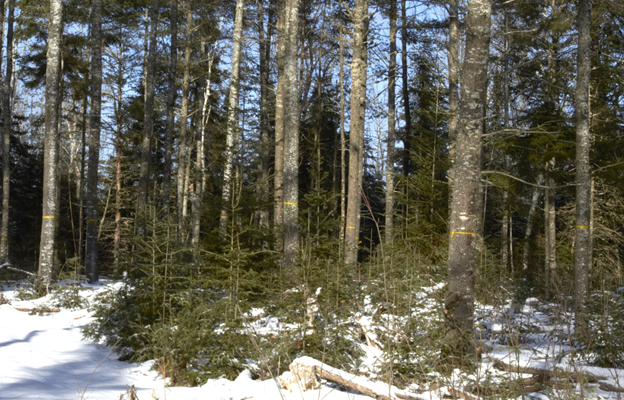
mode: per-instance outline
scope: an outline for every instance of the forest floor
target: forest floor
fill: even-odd
[[[81,284],[82,307],[65,307],[56,305],[50,296],[32,300],[18,300],[15,286],[6,286],[0,293],[0,399],[142,399],[176,400],[213,399],[281,399],[285,400],[306,399],[346,400],[371,398],[324,381],[318,390],[288,392],[280,388],[279,380],[254,380],[247,370],[234,380],[212,379],[199,388],[168,387],[162,377],[152,370],[153,362],[140,364],[117,361],[117,355],[109,347],[83,340],[81,328],[93,319],[88,305],[97,301],[101,294],[114,288],[117,284],[105,281],[96,285]],[[443,379],[438,377],[438,383],[407,388],[419,399],[466,398],[570,399],[575,398],[600,399],[624,399],[624,370],[591,367],[578,358],[563,337],[569,329],[555,309],[540,304],[537,299],[527,299],[524,304],[510,304],[502,309],[482,306],[478,309],[479,333],[483,334],[484,355],[477,371],[469,374],[458,371]],[[362,316],[359,324],[368,324],[369,339],[374,340],[388,324],[381,315],[375,323],[371,317]],[[382,351],[361,343],[367,357],[361,365],[372,370]],[[259,320],[257,326],[266,328],[277,321]],[[508,390],[515,384],[519,391]],[[516,334],[507,334],[512,328]]]

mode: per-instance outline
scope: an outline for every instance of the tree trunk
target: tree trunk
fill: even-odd
[[[137,209],[137,224],[138,228],[137,232],[140,236],[146,234],[147,209],[149,193],[150,179],[151,149],[153,130],[153,122],[156,70],[157,44],[157,30],[159,15],[159,0],[153,0],[149,10],[149,16],[150,26],[148,52],[146,59],[145,72],[146,70],[145,83],[145,99],[143,129],[143,137],[141,145],[141,164],[138,190]]]
[[[270,16],[267,25],[267,30],[265,33],[264,13],[264,0],[258,1],[258,21],[259,43],[259,62],[260,84],[260,156],[259,172],[260,174],[259,189],[261,204],[258,221],[260,228],[269,229],[269,211],[267,207],[269,202],[269,179],[270,153],[269,144],[270,140],[269,135],[269,127],[270,123],[269,114],[269,66],[271,42],[271,23]]]
[[[410,172],[410,163],[412,143],[411,140],[412,127],[411,120],[411,111],[409,99],[409,87],[408,64],[407,45],[408,41],[407,20],[407,7],[406,0],[401,0],[402,12],[402,33],[401,37],[402,45],[402,84],[403,100],[405,124],[404,140],[403,169],[404,176],[407,177]]]
[[[448,50],[449,89],[448,99],[449,103],[448,129],[449,133],[449,160],[450,164],[449,171],[449,183],[452,185],[454,181],[455,171],[455,145],[457,136],[459,101],[459,95],[458,91],[459,85],[459,71],[460,67],[459,50],[460,37],[459,30],[459,0],[449,0],[449,27]],[[451,204],[453,191],[449,189],[449,204]]]
[[[284,245],[284,267],[288,270],[292,270],[296,266],[299,246],[298,197],[299,129],[300,112],[298,68],[298,48],[299,0],[286,0],[286,6],[284,10],[285,25],[284,50],[284,75],[278,79],[284,79],[284,153],[283,194],[284,198],[283,219]]]
[[[0,262],[9,262],[9,223],[10,201],[10,143],[12,127],[11,81],[13,73],[13,35],[14,13],[15,0],[9,0],[7,28],[7,62],[2,103],[3,128],[2,165],[3,176],[2,177],[2,215],[0,225]]]
[[[178,238],[183,239],[187,237],[186,220],[187,208],[188,186],[186,177],[188,165],[187,158],[190,153],[187,149],[188,145],[188,115],[189,103],[190,81],[191,55],[191,40],[193,29],[193,12],[190,4],[187,4],[186,15],[186,37],[184,63],[184,73],[182,87],[182,94],[180,114],[179,145],[178,155],[177,186],[177,208],[178,230]]]
[[[176,101],[177,89],[176,85],[178,36],[177,28],[178,0],[171,0],[170,21],[170,63],[167,80],[166,119],[164,164],[163,179],[163,188],[161,201],[163,210],[163,218],[168,221],[169,215],[169,206],[171,194],[172,158],[175,115],[174,110]]]
[[[341,23],[339,30],[340,30],[339,57],[339,76],[340,98],[340,164],[341,176],[340,180],[341,184],[340,207],[340,222],[339,245],[340,261],[342,261],[345,245],[345,232],[346,210],[346,148],[345,125],[345,105],[344,76],[345,63],[344,56],[344,44],[345,40],[343,30],[343,26]]]
[[[41,237],[40,242],[38,277],[40,281],[41,288],[48,292],[54,271],[56,230],[56,219],[58,215],[58,164],[59,118],[62,32],[63,28],[63,9],[61,0],[50,0],[49,24],[46,75],[45,102],[45,131],[44,154],[43,196]]]
[[[556,248],[557,244],[556,235],[556,217],[554,180],[552,176],[552,171],[555,161],[554,158],[551,162],[546,164],[546,181],[547,189],[545,189],[545,205],[544,209],[545,213],[546,234],[545,265],[545,295],[546,299],[550,298],[551,290],[555,284],[555,275],[557,263],[556,254]]]
[[[366,45],[368,26],[368,0],[356,0],[353,12],[353,43],[351,73],[352,78],[351,97],[350,124],[349,169],[348,199],[346,216],[345,245],[345,264],[350,265],[355,264],[357,260],[359,239],[358,235],[360,223],[361,203],[361,189],[363,165],[363,155],[366,102],[367,68],[367,43]]]
[[[278,19],[277,28],[278,32],[277,53],[277,61],[278,81],[276,89],[275,120],[275,154],[274,199],[275,203],[274,208],[274,223],[276,239],[275,250],[280,251],[283,249],[283,193],[284,147],[284,80],[280,78],[284,75],[284,64],[286,25],[284,8],[285,8],[285,0],[278,0]]]
[[[227,111],[227,127],[226,138],[225,161],[223,177],[222,198],[223,206],[220,217],[220,227],[221,235],[225,236],[227,227],[228,217],[228,208],[230,207],[233,163],[234,145],[238,122],[238,107],[240,83],[240,67],[242,40],[244,5],[244,0],[237,0],[234,30],[230,81],[229,86],[229,99]]]
[[[469,362],[469,355],[475,351],[472,343],[476,252],[477,207],[481,174],[481,147],[486,89],[491,17],[491,5],[489,0],[470,0],[466,24],[466,54],[462,72],[461,100],[456,148],[456,166],[451,207],[448,269],[448,284],[445,308],[448,324],[446,339],[448,347],[445,351],[453,364],[463,364]]]
[[[591,58],[590,48],[591,42],[590,34],[591,22],[591,0],[579,0],[577,4],[578,10],[578,34],[577,67],[577,79],[575,99],[576,116],[576,223],[574,252],[575,268],[575,329],[577,333],[587,333],[586,301],[588,294],[588,273],[591,256],[590,232],[589,228],[590,222],[590,130],[589,90],[590,80]]]
[[[535,219],[537,212],[537,208],[539,199],[540,191],[538,187],[535,187],[533,191],[531,206],[527,220],[527,224],[525,232],[525,241],[523,251],[522,264],[522,268],[525,272],[529,267],[529,263],[530,247],[531,237],[533,229],[533,223]],[[541,184],[543,180],[541,173],[538,178],[537,184]]]
[[[91,99],[88,166],[86,188],[86,216],[87,220],[86,231],[85,259],[86,275],[90,284],[98,281],[98,206],[98,174],[101,124],[101,110],[102,96],[101,92],[102,80],[102,0],[92,0],[91,7]]]
[[[385,241],[386,245],[391,245],[394,237],[393,225],[394,203],[394,160],[396,129],[396,79],[397,71],[396,67],[397,45],[396,41],[397,37],[397,9],[396,2],[392,1],[390,4],[389,18],[390,24],[389,32],[390,50],[388,76],[388,124],[387,147],[386,178],[385,221]]]

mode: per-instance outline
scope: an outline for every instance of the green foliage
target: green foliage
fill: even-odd
[[[608,368],[624,368],[624,321],[621,316],[624,315],[624,299],[622,295],[624,292],[624,288],[619,288],[618,292],[595,292],[590,298],[587,304],[590,320],[590,324],[592,333],[590,338],[585,338],[587,346],[586,350],[590,358],[597,366]]]

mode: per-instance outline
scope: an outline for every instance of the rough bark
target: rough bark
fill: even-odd
[[[163,217],[168,221],[169,213],[169,206],[171,194],[172,158],[175,116],[174,111],[176,101],[177,91],[176,79],[177,69],[178,25],[177,21],[178,7],[178,0],[171,0],[170,11],[170,63],[167,78],[166,118],[166,124],[164,148],[165,146],[163,180],[163,185],[161,201],[163,210]]]
[[[275,250],[280,251],[283,249],[283,181],[284,155],[284,80],[280,78],[284,75],[285,31],[286,26],[284,9],[285,5],[285,0],[278,0],[278,19],[277,28],[278,32],[277,53],[277,59],[278,81],[276,89],[275,120],[275,159],[274,163],[275,167],[274,186],[274,222],[276,241],[275,246]]]
[[[340,26],[339,59],[339,76],[340,98],[340,168],[341,172],[340,217],[340,231],[339,236],[340,258],[342,259],[345,246],[345,232],[346,210],[346,187],[347,182],[346,173],[346,148],[345,125],[345,110],[344,71],[345,67],[344,52],[344,43],[345,41],[342,23]]]
[[[260,162],[258,167],[260,175],[259,186],[259,193],[261,202],[261,206],[258,212],[258,221],[260,228],[269,229],[269,210],[266,208],[269,203],[269,176],[270,156],[269,142],[270,144],[269,129],[270,122],[269,115],[269,66],[271,43],[271,26],[270,16],[265,32],[265,19],[264,0],[258,1],[258,22],[259,44],[259,62],[260,84]]]
[[[146,233],[145,229],[148,200],[149,195],[150,175],[151,153],[152,147],[154,102],[155,92],[157,45],[157,30],[159,15],[159,0],[153,0],[149,8],[149,20],[150,24],[148,49],[145,61],[145,85],[144,89],[145,97],[143,129],[143,137],[141,145],[141,159],[139,183],[138,189],[137,212],[138,233],[141,235]]]
[[[537,214],[537,210],[540,193],[539,187],[534,187],[532,197],[531,205],[527,220],[527,223],[525,231],[525,238],[523,251],[522,264],[522,269],[526,271],[529,267],[529,262],[530,248],[531,238],[533,230],[533,224],[535,220]],[[543,179],[541,173],[538,178],[537,184],[541,186]]]
[[[299,0],[287,0],[284,12],[286,25],[284,61],[284,144],[283,203],[284,267],[289,270],[295,267],[297,260],[299,246],[298,197],[299,129],[300,112],[299,95],[298,50]]]
[[[231,195],[234,152],[235,140],[238,123],[238,107],[240,83],[240,66],[242,42],[242,37],[244,6],[244,0],[237,0],[233,40],[232,60],[231,65],[227,114],[226,142],[225,153],[225,160],[223,176],[222,197],[223,206],[220,217],[220,226],[221,236],[225,235],[229,216],[228,209],[230,205]]]
[[[15,0],[9,0],[7,28],[7,64],[2,97],[2,114],[3,122],[2,133],[3,137],[2,154],[2,215],[0,223],[0,262],[9,262],[9,223],[10,201],[10,142],[12,127],[12,109],[11,102],[12,92],[11,83],[13,72],[13,34],[14,12]]]
[[[556,236],[556,217],[554,180],[552,176],[552,169],[554,166],[554,158],[551,162],[546,164],[546,183],[547,189],[545,189],[545,205],[544,209],[545,215],[545,233],[546,238],[545,255],[545,269],[544,273],[545,279],[545,297],[550,299],[551,290],[555,284],[555,273],[557,265],[556,250],[557,243]]]
[[[451,205],[447,295],[445,305],[445,311],[448,322],[446,336],[448,346],[444,351],[450,358],[451,363],[464,363],[468,361],[465,357],[475,350],[472,344],[476,251],[477,208],[481,170],[480,162],[485,98],[486,94],[487,68],[489,49],[491,14],[491,5],[489,0],[470,0],[466,24],[466,50],[461,79],[461,98],[455,160],[456,172]]]
[[[390,4],[389,17],[390,24],[389,31],[390,50],[388,76],[388,123],[387,146],[386,180],[385,219],[385,242],[388,246],[392,243],[394,235],[393,223],[394,205],[394,159],[396,132],[396,80],[397,70],[396,66],[397,46],[397,9],[396,2],[392,1]]]
[[[587,328],[586,301],[588,294],[588,273],[590,266],[591,255],[590,232],[589,228],[590,222],[590,137],[589,87],[590,83],[591,55],[590,51],[591,41],[590,35],[591,21],[591,0],[579,0],[577,4],[578,10],[578,39],[577,62],[577,80],[575,97],[576,139],[576,221],[574,255],[575,275],[575,328],[577,333],[586,333]]]
[[[459,67],[460,63],[459,56],[459,45],[460,41],[459,28],[459,20],[458,16],[459,10],[459,0],[450,0],[448,5],[449,9],[449,27],[448,50],[449,90],[448,100],[449,102],[449,118],[448,122],[449,140],[449,159],[450,163],[449,174],[449,182],[452,186],[454,179],[455,171],[454,167],[455,161],[455,143],[457,136],[459,101],[459,95],[458,91],[459,85]],[[452,190],[449,190],[449,205],[452,201]]]
[[[50,6],[46,73],[45,104],[45,124],[44,157],[42,222],[39,257],[38,275],[42,289],[48,291],[54,272],[55,251],[56,245],[56,219],[58,215],[58,160],[60,85],[61,69],[61,53],[63,22],[63,9],[61,0],[50,0]]]
[[[351,74],[352,79],[351,92],[349,163],[349,176],[345,236],[345,264],[350,265],[357,263],[361,206],[361,187],[362,179],[366,101],[367,67],[367,46],[366,42],[368,26],[368,0],[356,0],[353,12],[353,36]]]
[[[401,0],[402,14],[401,40],[402,44],[402,88],[404,112],[405,124],[404,140],[403,167],[403,172],[406,177],[409,175],[410,171],[412,145],[411,138],[412,129],[411,118],[411,109],[409,99],[409,86],[407,45],[408,41],[407,18],[407,7],[406,0]]]
[[[182,93],[180,113],[179,142],[179,148],[177,157],[178,161],[177,180],[177,209],[178,231],[178,238],[182,239],[186,238],[187,201],[188,196],[187,171],[188,167],[187,160],[188,154],[191,153],[187,150],[188,142],[188,119],[190,83],[191,53],[191,38],[193,30],[193,15],[191,6],[187,4],[186,13],[186,40],[184,54],[184,69],[182,87]]]

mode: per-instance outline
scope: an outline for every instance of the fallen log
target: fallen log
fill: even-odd
[[[586,370],[572,373],[558,370],[554,370],[542,368],[524,367],[509,364],[496,358],[493,362],[495,368],[508,372],[512,372],[535,375],[539,375],[551,378],[566,379],[572,378],[575,381],[584,381],[592,383],[598,383],[600,389],[613,392],[624,393],[624,388],[621,384],[615,385],[607,381],[610,377],[603,375],[594,374]]]
[[[370,397],[380,400],[394,400],[398,398],[408,400],[423,400],[414,394],[387,384],[382,382],[374,382],[362,376],[357,376],[350,373],[330,366],[310,357],[301,357],[294,360],[290,365],[290,374],[280,377],[283,387],[292,392],[298,387],[303,391],[320,387],[320,378],[325,379],[339,384],[343,386],[357,391]]]
[[[5,268],[9,270],[10,270],[24,274],[34,277],[38,276],[34,273],[17,268],[8,263],[5,263],[0,265],[0,269]]]
[[[45,307],[41,308],[36,307],[31,309],[29,308],[25,308],[15,307],[15,310],[22,312],[28,312],[32,315],[33,315],[37,313],[55,313],[60,312],[60,309],[56,308],[49,308]]]

